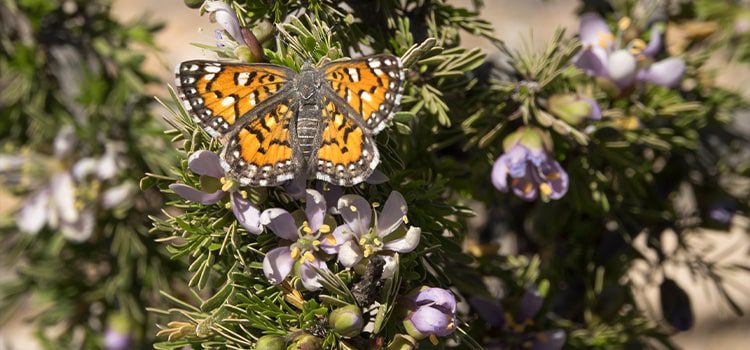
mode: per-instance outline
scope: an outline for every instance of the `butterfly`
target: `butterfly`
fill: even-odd
[[[245,186],[274,186],[299,176],[310,177],[343,186],[351,186],[366,180],[379,163],[379,154],[374,138],[386,125],[398,108],[404,87],[404,72],[400,59],[396,56],[381,54],[356,59],[330,62],[317,69],[306,62],[298,73],[281,65],[229,63],[200,60],[187,61],[178,65],[176,72],[176,87],[185,107],[195,121],[214,137],[220,139],[224,146],[220,155],[225,172]]]

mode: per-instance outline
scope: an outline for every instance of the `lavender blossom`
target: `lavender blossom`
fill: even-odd
[[[240,189],[238,182],[228,177],[222,167],[219,156],[211,151],[202,150],[194,153],[188,158],[188,167],[195,173],[201,176],[201,190],[182,184],[176,183],[168,186],[178,195],[187,200],[206,205],[214,204],[222,200],[228,192],[230,196],[229,205],[238,221],[249,233],[258,234],[262,232],[260,221],[260,211],[247,197],[247,193]]]
[[[402,225],[408,222],[407,217],[407,206],[403,197],[399,192],[393,191],[389,196],[374,226],[371,226],[373,212],[367,200],[357,195],[344,195],[339,199],[337,207],[345,223],[337,228],[333,233],[337,243],[331,250],[338,253],[338,260],[344,267],[354,267],[362,262],[366,262],[370,257],[376,254],[382,256],[385,261],[385,265],[382,278],[386,279],[392,277],[397,268],[394,253],[405,253],[413,251],[419,243],[421,235],[421,229],[413,226],[407,229]]]
[[[456,327],[455,321],[456,301],[452,293],[445,289],[424,286],[413,291],[407,295],[403,301],[407,310],[403,324],[408,334],[416,339],[423,339],[429,337],[433,344],[437,344],[437,337],[443,337],[449,335],[455,331]]]
[[[661,37],[662,33],[659,27],[653,27],[650,41],[647,45],[643,40],[635,39],[621,47],[622,33],[613,34],[604,20],[597,13],[584,14],[581,18],[579,35],[583,45],[583,50],[575,60],[575,65],[583,70],[589,75],[609,80],[621,90],[628,88],[636,84],[647,82],[667,87],[673,87],[680,81],[685,70],[685,62],[679,58],[669,58],[653,63],[653,59],[662,47]],[[626,17],[619,22],[620,32],[630,27],[630,20]]]
[[[260,219],[262,224],[285,241],[289,242],[271,250],[266,255],[263,262],[263,272],[271,283],[276,284],[282,283],[295,267],[304,287],[309,290],[316,290],[322,287],[319,281],[320,277],[314,268],[326,270],[328,265],[318,256],[324,252],[332,251],[337,242],[331,228],[332,220],[326,221],[326,203],[322,194],[309,188],[306,192],[306,203],[304,212],[296,212],[292,214],[281,208],[273,208],[265,210],[261,215]]]
[[[529,128],[523,128],[507,137],[504,143],[505,153],[498,158],[493,167],[491,177],[493,185],[500,191],[507,192],[510,188],[519,197],[527,201],[534,201],[540,194],[543,200],[562,198],[567,192],[569,183],[568,175],[558,162],[553,159],[550,154],[550,144],[540,130]]]

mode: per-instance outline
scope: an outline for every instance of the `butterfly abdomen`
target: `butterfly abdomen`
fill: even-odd
[[[319,135],[322,127],[321,120],[321,113],[319,107],[316,105],[305,104],[305,105],[300,106],[296,120],[296,130],[299,149],[306,160],[310,159],[311,155],[316,151],[319,145]]]

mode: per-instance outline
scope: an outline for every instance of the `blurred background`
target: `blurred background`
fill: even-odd
[[[146,91],[148,95],[165,96],[167,92],[165,84],[173,82],[173,67],[183,60],[199,58],[213,58],[212,53],[194,46],[189,43],[212,43],[214,39],[213,31],[200,27],[212,28],[207,18],[183,5],[182,1],[168,0],[113,0],[113,14],[123,22],[144,21],[164,24],[164,28],[155,35],[155,45],[159,50],[147,50],[145,70],[160,80],[146,85]],[[559,26],[567,28],[571,34],[577,33],[578,22],[575,13],[578,2],[571,0],[544,1],[536,0],[487,0],[482,12],[485,19],[491,21],[499,38],[503,39],[510,48],[519,48],[525,39],[531,38],[537,47],[541,47]],[[681,286],[688,286],[692,301],[697,323],[693,329],[675,336],[676,342],[685,349],[747,349],[750,343],[750,317],[738,318],[732,315],[714,291],[691,279],[689,273],[676,268],[669,274],[676,277]],[[735,217],[731,235],[706,233],[697,244],[710,247],[724,259],[732,259],[738,262],[750,262],[750,237],[747,233],[750,222],[747,218]],[[25,325],[26,318],[35,314],[35,310],[27,305],[14,313],[13,317],[0,328],[0,349],[35,349],[40,347],[32,339],[31,329]],[[747,66],[733,65],[725,66],[726,61],[717,57],[716,62],[723,65],[718,78],[719,84],[750,97],[750,75]],[[645,287],[642,293],[644,297],[641,303],[645,310],[658,310],[658,287]],[[479,46],[492,56],[499,53],[487,40],[466,36],[463,46]],[[0,215],[8,215],[8,209],[14,207],[12,196],[0,189]],[[746,310],[750,310],[750,293],[745,289],[745,293],[735,293],[736,301]],[[750,115],[744,115],[738,126],[750,135]],[[454,1],[463,6],[471,6],[471,0]],[[635,271],[634,276],[647,272],[648,266],[643,266],[644,271]],[[154,115],[165,113],[155,106]]]

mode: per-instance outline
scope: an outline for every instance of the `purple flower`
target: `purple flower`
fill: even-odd
[[[120,332],[110,328],[105,331],[104,340],[104,348],[107,350],[127,350],[131,348],[132,339],[129,334]]]
[[[181,183],[170,184],[169,188],[184,199],[201,204],[208,205],[216,203],[223,199],[228,192],[230,196],[230,206],[239,223],[250,233],[257,234],[262,232],[260,221],[260,212],[247,197],[247,193],[241,190],[237,182],[226,176],[225,172],[221,165],[220,156],[210,151],[203,150],[193,153],[188,160],[188,166],[192,171],[200,176],[202,191]]]
[[[407,294],[404,301],[407,312],[403,324],[408,334],[417,339],[423,339],[429,337],[434,344],[438,343],[436,337],[441,337],[449,335],[455,331],[456,327],[455,321],[456,301],[452,293],[445,289],[424,286]]]
[[[506,342],[516,341],[530,344],[530,349],[541,350],[560,350],[566,342],[566,333],[560,329],[528,332],[528,328],[534,324],[533,320],[543,305],[543,300],[536,286],[526,290],[520,300],[515,313],[507,313],[499,302],[479,297],[471,297],[469,302],[479,315],[490,327],[502,330],[502,335],[498,334],[498,339],[490,344],[489,349],[503,349],[510,348]]]
[[[507,192],[510,187],[516,195],[527,201],[534,201],[539,195],[544,200],[561,198],[567,193],[569,183],[568,175],[558,162],[551,158],[542,139],[543,137],[537,129],[524,128],[506,138],[505,146],[506,152],[497,159],[493,167],[491,177],[493,185],[500,191]]]
[[[549,97],[548,102],[548,108],[551,113],[559,117],[572,125],[580,124],[584,119],[597,120],[601,120],[601,110],[598,104],[593,98],[570,93],[568,94],[556,94]]]
[[[708,213],[709,218],[720,224],[725,225],[730,224],[737,210],[737,206],[736,202],[730,199],[726,198],[722,198],[712,203],[709,208]]]
[[[30,234],[36,234],[46,225],[51,228],[58,229],[69,241],[82,242],[89,238],[94,230],[96,215],[96,205],[90,196],[98,194],[98,189],[102,182],[114,178],[118,170],[118,151],[113,144],[108,145],[104,154],[98,158],[89,157],[75,161],[72,167],[65,167],[65,164],[70,164],[76,145],[75,131],[71,125],[61,128],[53,143],[54,161],[55,167],[47,181],[29,196],[22,206],[16,217],[16,222],[20,231]],[[109,209],[119,204],[122,200],[122,193],[130,194],[134,190],[132,183],[127,182],[105,190],[100,198],[92,198],[100,201],[103,208]],[[38,161],[33,158],[23,158],[8,158],[0,171],[17,170]],[[87,190],[95,189],[92,194]]]
[[[579,35],[583,45],[583,50],[575,59],[575,65],[583,70],[589,75],[606,79],[611,81],[621,90],[640,82],[647,82],[668,87],[673,87],[680,81],[685,70],[685,62],[679,58],[670,58],[650,64],[655,56],[662,48],[660,27],[653,27],[651,35],[651,40],[647,45],[642,39],[635,39],[621,47],[620,42],[622,37],[622,33],[613,34],[602,17],[594,13],[586,13],[581,18]],[[627,29],[630,24],[629,18],[623,18],[619,24],[621,31]]]
[[[315,189],[323,194],[329,206],[329,213],[338,214],[338,210],[336,206],[340,197],[344,195],[343,189],[339,186],[331,184],[328,182],[315,180]],[[305,195],[305,191],[307,183],[307,176],[298,176],[284,185],[286,191],[293,199],[302,199]],[[377,169],[375,169],[371,175],[365,180],[366,183],[375,185],[385,183],[390,179],[387,176]]]
[[[206,1],[203,8],[210,14],[211,20],[217,23],[238,43],[245,43],[241,33],[241,27],[235,11],[226,3],[222,1]],[[236,44],[227,43],[229,42],[223,39],[223,36],[220,31],[217,31],[217,46],[220,47],[229,46],[227,45],[236,46]]]
[[[371,226],[373,211],[365,198],[357,195],[345,195],[340,198],[337,206],[345,224],[336,228],[333,233],[338,244],[331,248],[334,252],[338,252],[338,260],[345,267],[353,267],[377,254],[382,256],[386,262],[382,278],[386,279],[392,277],[397,268],[393,253],[405,253],[413,251],[419,243],[421,235],[421,229],[413,226],[407,229],[402,225],[408,222],[406,214],[408,209],[405,200],[399,192],[392,191],[378,217],[375,211],[377,224]]]
[[[305,288],[309,290],[315,290],[322,287],[319,281],[319,276],[315,269],[327,269],[326,263],[320,259],[319,254],[323,252],[331,252],[338,242],[331,230],[332,220],[326,221],[326,203],[322,194],[309,188],[306,192],[306,202],[304,212],[296,212],[292,214],[281,208],[273,208],[265,210],[260,217],[261,223],[279,237],[290,243],[271,250],[266,254],[263,263],[263,271],[268,280],[274,284],[279,284],[297,267],[297,272]]]

